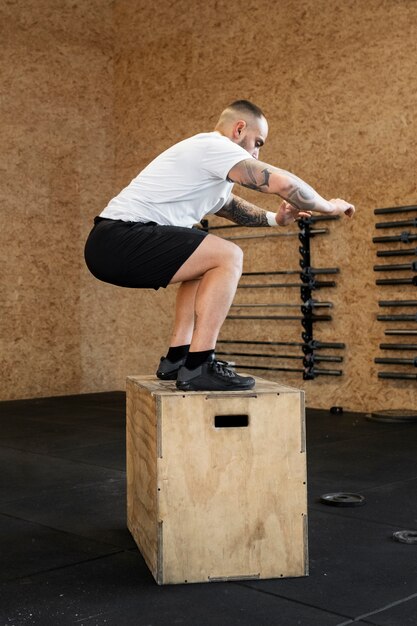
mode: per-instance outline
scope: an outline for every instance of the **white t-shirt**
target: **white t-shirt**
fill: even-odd
[[[253,158],[246,150],[217,132],[198,134],[176,144],[158,156],[114,198],[101,213],[101,217],[120,220],[146,222],[152,221],[158,224],[190,227],[199,222],[205,215],[218,212],[229,198],[234,184],[227,180],[227,175],[232,167],[243,160]]]

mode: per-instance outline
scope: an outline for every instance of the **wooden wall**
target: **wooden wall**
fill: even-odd
[[[279,372],[271,378],[305,388],[308,406],[327,408],[337,404],[356,411],[415,405],[415,381],[378,381],[374,356],[382,356],[377,345],[384,340],[384,324],[376,321],[378,299],[391,297],[414,298],[415,288],[407,287],[400,293],[375,286],[376,247],[373,208],[416,203],[414,144],[417,128],[416,38],[417,4],[405,0],[283,1],[273,4],[264,0],[216,0],[151,4],[140,0],[90,1],[80,4],[46,1],[8,4],[2,9],[8,24],[5,50],[6,94],[0,104],[9,126],[2,152],[4,214],[1,253],[4,257],[6,295],[2,388],[2,398],[27,397],[123,388],[126,376],[153,372],[169,340],[175,287],[156,292],[123,290],[94,281],[82,264],[82,249],[92,218],[149,160],[178,139],[212,128],[223,106],[237,98],[251,98],[267,112],[271,133],[260,158],[300,175],[326,197],[341,196],[357,204],[357,217],[329,224],[330,234],[312,242],[314,266],[340,267],[336,288],[318,293],[317,298],[333,301],[333,322],[317,327],[317,339],[346,342],[342,377],[302,382],[300,374]],[[298,262],[297,241],[285,238],[244,242],[246,271],[292,268]],[[259,339],[299,340],[301,329],[297,322],[253,321],[239,324],[239,333]],[[277,205],[273,198],[245,191],[242,195],[271,210]],[[268,293],[276,301],[296,300],[297,292]],[[232,321],[225,324],[221,337],[237,336]]]
[[[241,97],[252,99],[264,109],[270,122],[270,135],[260,158],[300,175],[326,197],[343,197],[357,204],[357,215],[353,221],[345,219],[329,224],[330,234],[312,241],[312,256],[315,267],[340,267],[336,288],[315,293],[316,298],[334,302],[332,322],[315,326],[318,340],[345,342],[344,360],[342,377],[319,377],[303,384],[300,373],[278,372],[270,377],[306,388],[307,405],[326,408],[336,404],[358,411],[415,405],[415,381],[378,381],[374,356],[381,356],[378,346],[384,339],[384,324],[376,321],[378,298],[412,297],[416,287],[405,287],[401,294],[375,286],[376,245],[372,243],[376,207],[416,203],[416,182],[412,148],[417,128],[417,86],[414,69],[417,59],[415,45],[417,7],[414,3],[373,0],[369,2],[283,1],[272,5],[264,0],[246,2],[218,0],[193,4],[183,1],[155,6],[126,0],[116,3],[116,29],[124,37],[117,37],[116,72],[116,182],[121,187],[154,156],[178,139],[212,128],[220,111],[228,102]],[[132,304],[125,309],[126,325],[142,345],[141,373],[149,372],[149,363],[155,364],[169,338],[170,316],[160,314],[171,309],[174,287],[164,294],[145,292],[131,297],[157,312],[152,317],[137,316],[138,307]],[[242,241],[246,272],[298,267],[298,242],[293,238]],[[297,322],[253,321],[226,322],[220,337],[300,341],[301,325]],[[299,291],[239,290],[236,301],[298,302]],[[271,210],[277,205],[275,199],[236,188],[237,192]],[[275,366],[300,367],[299,361],[276,361]],[[290,349],[282,348],[276,351],[291,353]]]
[[[0,3],[2,95],[0,101],[2,128],[0,143],[1,174],[0,178],[1,208],[0,250],[2,264],[1,279],[1,360],[0,399],[44,396],[78,392],[91,387],[115,387],[114,373],[102,366],[106,355],[113,366],[108,350],[103,351],[101,334],[110,334],[112,304],[105,291],[88,280],[88,288],[84,290],[86,275],[82,255],[86,229],[92,215],[109,195],[113,173],[113,122],[112,118],[113,74],[112,8],[110,0],[89,0],[83,4],[64,0],[17,0]]]

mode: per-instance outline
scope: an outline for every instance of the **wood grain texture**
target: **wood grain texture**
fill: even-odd
[[[61,0],[18,0],[1,4],[3,96],[0,103],[3,126],[0,155],[3,219],[0,231],[2,305],[0,398],[5,399],[122,389],[127,375],[153,373],[169,342],[176,287],[157,292],[119,289],[96,281],[83,265],[82,249],[94,216],[155,156],[175,142],[198,132],[211,130],[224,106],[236,98],[251,98],[265,110],[271,131],[260,158],[298,174],[327,197],[341,196],[357,204],[356,219],[330,224],[330,233],[311,242],[314,267],[340,266],[336,287],[315,293],[316,298],[334,301],[333,322],[317,325],[317,339],[346,342],[342,377],[303,382],[299,373],[280,372],[263,375],[306,389],[307,406],[327,409],[335,403],[355,411],[415,407],[416,381],[378,380],[374,357],[381,356],[378,346],[384,339],[385,324],[376,320],[378,299],[414,297],[415,287],[405,286],[398,290],[375,285],[376,250],[373,208],[416,203],[415,140],[417,133],[417,47],[417,3],[397,0],[329,2],[325,0],[283,0],[275,6],[264,0],[162,1],[155,6],[142,0],[89,0],[73,5]],[[297,240],[276,239],[243,242],[245,271],[291,269],[298,264]],[[223,339],[238,335],[263,340],[301,340],[299,322],[229,322],[222,329]],[[237,293],[236,301],[298,302],[296,290]],[[277,199],[236,188],[238,193],[268,210],[276,209]],[[414,371],[413,367],[395,366],[396,370]]]
[[[103,342],[110,321],[100,319],[99,310],[110,314],[114,305],[102,288],[99,297],[83,261],[83,244],[95,215],[108,195],[113,173],[113,149],[111,105],[113,95],[112,78],[112,3],[108,0],[90,0],[80,3],[70,3],[65,0],[16,1],[0,3],[2,97],[0,101],[2,128],[0,143],[0,192],[2,200],[0,238],[1,281],[0,382],[0,398],[5,399],[70,394],[96,389],[112,388],[115,366],[111,355],[111,341]]]
[[[144,164],[173,142],[194,133],[212,129],[220,110],[230,101],[243,97],[252,99],[264,109],[270,123],[270,133],[260,158],[300,175],[326,197],[344,197],[357,205],[356,218],[329,224],[330,233],[312,241],[312,259],[315,267],[340,267],[336,287],[314,292],[314,298],[333,301],[333,321],[316,325],[316,339],[346,343],[344,352],[327,351],[344,357],[342,377],[319,377],[312,381],[303,382],[300,373],[280,372],[259,373],[264,377],[302,387],[306,392],[307,406],[327,409],[336,404],[357,411],[415,406],[415,381],[378,381],[374,358],[381,355],[378,346],[384,339],[384,324],[377,321],[378,301],[394,291],[375,285],[376,245],[371,242],[375,234],[373,208],[416,203],[416,185],[413,142],[417,132],[416,36],[417,10],[416,3],[382,0],[335,2],[305,0],[295,3],[286,0],[273,7],[265,0],[244,2],[244,11],[240,0],[199,2],[192,7],[184,0],[171,5],[164,1],[157,8],[127,0],[115,3],[117,31],[124,34],[117,42],[115,113],[119,130],[116,155],[116,182],[126,184]],[[125,312],[124,327],[146,329],[143,358],[138,361],[137,373],[148,373],[147,364],[164,352],[170,332],[173,291],[163,294],[166,304],[152,296],[156,315],[150,322],[145,316],[138,318],[136,306]],[[239,241],[245,256],[244,271],[266,271],[296,268],[299,260],[297,239]],[[256,340],[300,341],[301,327],[297,321],[226,321],[221,333],[222,339],[249,338]],[[290,290],[238,291],[235,302],[299,302],[299,292]],[[267,209],[275,210],[276,199],[236,187],[237,193]],[[301,361],[270,360],[269,364],[299,366]],[[403,287],[397,296],[411,298],[414,287]],[[139,41],[136,35],[140,23],[150,25]],[[287,348],[287,354],[301,355],[299,350]],[[153,320],[160,315],[160,322],[156,327]]]
[[[129,501],[136,500],[137,506],[129,506],[129,527],[157,582],[161,584],[228,579],[302,576],[307,574],[306,495],[306,459],[304,433],[303,392],[258,379],[255,389],[250,392],[202,392],[184,393],[177,390],[172,382],[157,383],[149,377],[130,377],[128,381],[128,440],[130,475],[128,482]],[[215,418],[219,415],[248,415],[248,427],[215,427]],[[154,539],[158,526],[159,532],[157,546]],[[156,410],[156,417],[152,419],[151,410]],[[149,530],[151,538],[144,537]]]
[[[157,557],[158,553],[158,501],[157,478],[157,431],[159,416],[159,405],[154,396],[147,392],[145,388],[137,385],[132,379],[127,379],[127,419],[126,423],[127,475],[127,515],[128,527],[140,549],[145,560],[153,575],[157,577],[158,567]]]

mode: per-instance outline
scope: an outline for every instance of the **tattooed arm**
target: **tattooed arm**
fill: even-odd
[[[264,227],[269,225],[267,217],[267,212],[263,209],[233,194],[232,193],[228,201],[216,214],[240,225],[253,227],[260,226]],[[309,212],[300,212],[288,203],[283,201],[275,215],[275,221],[277,225],[284,226],[294,222],[299,217],[308,217],[312,214]]]
[[[355,213],[354,206],[341,199],[326,200],[321,196],[310,186],[292,173],[259,161],[255,159],[247,159],[239,163],[230,170],[228,177],[230,181],[257,191],[278,195],[299,211],[313,211],[326,214],[335,215],[345,214],[350,217]]]
[[[242,226],[268,226],[266,211],[247,201],[232,194],[231,195],[228,201],[216,214]]]

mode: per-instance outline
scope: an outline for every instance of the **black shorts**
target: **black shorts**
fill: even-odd
[[[86,264],[91,273],[98,279],[121,287],[158,289],[167,286],[177,271],[196,249],[207,235],[205,231],[194,228],[158,225],[153,222],[141,223],[95,217],[94,226],[88,237],[84,252]]]

